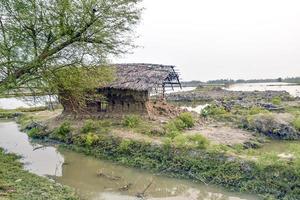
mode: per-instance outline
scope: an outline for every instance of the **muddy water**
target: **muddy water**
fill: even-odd
[[[192,199],[197,200],[224,200],[257,199],[256,197],[234,193],[229,193],[215,187],[198,184],[191,181],[168,178],[162,176],[158,176],[141,170],[120,166],[107,161],[100,160],[80,154],[64,150],[59,151],[54,147],[47,147],[34,150],[38,145],[30,142],[26,134],[19,132],[17,125],[13,122],[0,122],[0,146],[9,152],[16,153],[22,156],[22,162],[26,164],[24,168],[39,175],[52,175],[56,181],[74,188],[83,199],[94,200],[124,200],[137,199],[136,194],[143,191],[152,181],[151,185],[145,193],[150,200],[188,200]],[[129,184],[129,190],[124,190],[120,189]],[[97,173],[102,173],[104,176],[97,176]]]
[[[9,152],[11,152],[22,156],[21,160],[24,164],[24,168],[36,174],[44,176],[44,175],[48,175],[61,176],[62,174],[62,165],[64,161],[63,156],[57,151],[55,147],[48,147],[36,150],[33,149],[41,145],[30,143],[27,135],[23,133],[19,132],[17,124],[14,122],[6,122],[0,121],[0,146]]]

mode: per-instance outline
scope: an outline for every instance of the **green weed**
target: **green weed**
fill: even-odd
[[[135,115],[127,115],[129,116],[125,116],[123,120],[123,126],[130,128],[134,128],[138,126],[140,124],[141,120],[139,116]]]
[[[300,116],[298,116],[292,123],[292,124],[297,131],[300,131]]]

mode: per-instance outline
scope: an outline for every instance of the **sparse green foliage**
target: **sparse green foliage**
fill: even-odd
[[[139,116],[135,115],[127,115],[129,116],[125,116],[123,120],[123,125],[126,127],[130,128],[134,128],[138,126],[141,122],[141,120]]]
[[[277,96],[278,97],[274,97],[271,102],[275,105],[281,105],[282,101],[281,97]]]
[[[36,128],[32,128],[32,129],[27,132],[29,133],[27,133],[30,138],[40,138],[41,136],[41,130],[35,127]]]
[[[179,116],[174,119],[170,120],[165,126],[164,128],[166,132],[166,135],[177,135],[174,133],[179,132],[187,128],[191,128],[194,126],[195,122],[195,121],[191,113],[185,112],[186,113],[181,113]]]
[[[86,112],[86,106],[88,101],[92,101],[95,99],[102,99],[102,101],[106,101],[102,95],[95,92],[95,88],[99,87],[104,84],[113,81],[114,77],[114,68],[112,67],[100,66],[102,67],[89,67],[73,66],[71,67],[66,67],[50,73],[44,77],[47,84],[47,90],[53,93],[58,95],[59,100],[63,106],[67,106],[66,110],[73,112]]]
[[[110,0],[103,1],[99,0],[70,1],[68,0],[37,0],[33,1],[23,0],[0,0],[0,7],[1,12],[0,21],[0,64],[1,74],[0,87],[1,91],[11,89],[17,89],[21,87],[39,88],[48,86],[45,81],[45,77],[59,69],[67,66],[76,65],[84,66],[104,63],[109,55],[117,55],[128,52],[132,48],[133,28],[139,20],[141,9],[138,5],[139,0],[114,1]]]
[[[175,147],[180,149],[184,149],[188,148],[189,144],[189,142],[188,138],[184,135],[181,135],[183,134],[177,136],[173,139],[173,143]]]
[[[56,139],[62,141],[67,141],[71,135],[71,126],[69,122],[64,122],[60,125],[61,126],[55,129],[54,130],[50,135],[51,138]]]
[[[97,126],[95,121],[91,120],[86,120],[84,123],[83,127],[81,129],[81,133],[86,133],[93,132],[97,130]]]
[[[187,112],[183,112],[185,113],[181,113],[178,117],[178,119],[179,119],[185,124],[185,128],[191,128],[195,125],[195,121],[194,118],[191,113]]]
[[[249,111],[249,115],[255,115],[261,113],[269,113],[269,111],[260,107],[258,107],[254,106],[256,107],[251,107]]]
[[[209,140],[203,136],[199,134],[195,134],[197,135],[193,135],[188,137],[190,142],[191,143],[193,144],[191,145],[197,149],[205,149],[207,148],[209,144]]]
[[[193,135],[186,135],[180,134],[182,135],[178,135],[173,139],[173,143],[176,148],[183,149],[205,149],[208,147],[209,143],[209,141],[203,136],[199,134]]]
[[[204,118],[205,117],[213,115],[219,115],[226,114],[227,112],[223,107],[219,107],[215,105],[210,105],[208,106],[202,110],[201,114]]]
[[[98,135],[97,135],[94,133],[88,133],[86,136],[85,143],[87,146],[91,146],[97,143],[98,139],[99,139]]]
[[[125,139],[123,140],[122,140],[118,148],[118,150],[124,153],[127,153],[130,149],[130,145],[134,144],[133,143],[133,141]]]
[[[169,130],[166,132],[166,136],[172,139],[176,137],[177,136],[183,134],[178,130]]]
[[[298,131],[300,131],[300,116],[296,117],[297,118],[293,121],[292,125],[293,123],[294,128]]]

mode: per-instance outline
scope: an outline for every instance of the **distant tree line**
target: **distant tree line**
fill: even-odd
[[[200,85],[207,84],[211,84],[224,85],[240,83],[261,83],[274,82],[278,82],[295,83],[299,83],[300,85],[300,77],[288,77],[286,78],[268,79],[248,79],[250,80],[239,79],[235,80],[231,79],[224,79],[210,80],[205,82],[192,80],[194,81],[188,81],[182,82],[182,86],[185,87],[196,87]]]

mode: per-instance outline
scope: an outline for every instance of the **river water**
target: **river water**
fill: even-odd
[[[227,88],[224,88],[233,91],[264,91],[268,90],[275,91],[286,91],[295,97],[300,97],[300,85],[281,82],[273,82],[275,83],[269,82],[271,83],[249,83],[235,84],[231,85]]]
[[[152,181],[150,188],[146,191],[147,199],[152,200],[239,200],[244,199],[250,200],[259,198],[253,196],[226,192],[222,189],[193,182],[189,180],[182,180],[160,176],[140,170],[132,168],[127,168],[110,162],[97,159],[77,153],[65,150],[59,150],[54,146],[35,149],[41,145],[30,141],[26,134],[19,131],[16,123],[8,121],[0,121],[0,147],[4,148],[7,152],[15,153],[22,156],[21,160],[24,164],[24,168],[33,173],[43,176],[50,176],[58,182],[69,186],[75,189],[80,196],[84,199],[93,200],[126,200],[137,199],[136,194],[143,191]],[[100,172],[111,177],[119,177],[119,180],[113,180],[103,177],[98,177],[96,174]],[[120,189],[126,185],[130,185],[129,190],[123,191]]]

